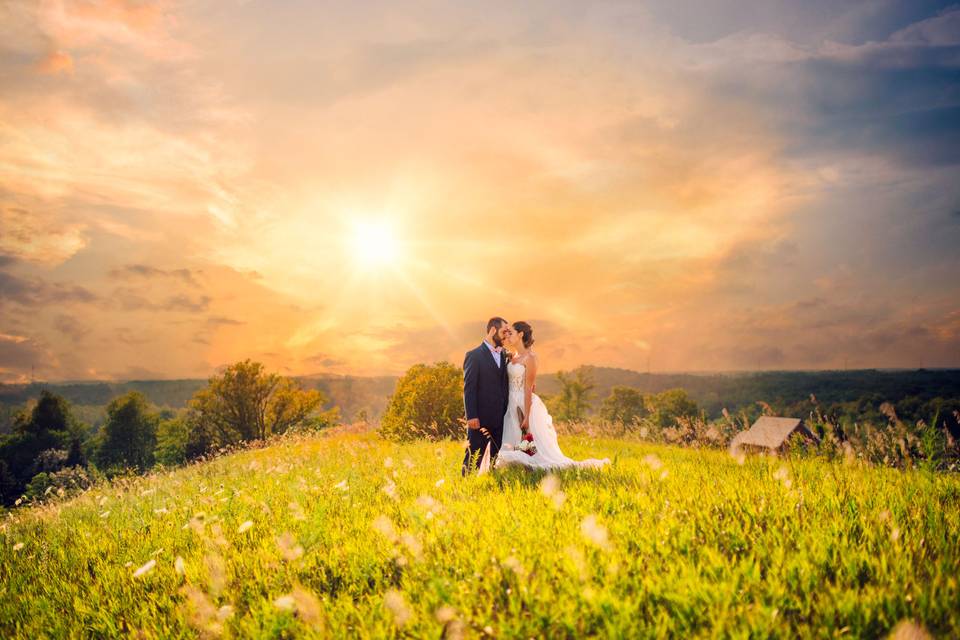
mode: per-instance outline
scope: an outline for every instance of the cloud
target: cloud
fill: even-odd
[[[61,263],[82,249],[86,244],[85,225],[65,223],[52,213],[42,213],[36,210],[29,210],[17,205],[15,197],[10,204],[2,202],[11,196],[5,193],[0,183],[0,252],[25,260],[49,265]]]
[[[54,326],[57,330],[71,338],[75,342],[80,342],[84,337],[90,333],[90,328],[73,316],[62,314],[58,314],[55,319]]]
[[[369,6],[299,4],[284,11],[252,2],[213,12],[206,3],[52,2],[0,6],[0,123],[0,328],[34,338],[55,356],[62,375],[89,377],[128,372],[148,361],[158,375],[206,375],[216,365],[256,356],[276,370],[398,373],[414,362],[460,361],[494,312],[533,323],[545,371],[589,363],[658,370],[833,366],[845,359],[883,364],[956,361],[955,338],[957,247],[957,180],[957,10],[939,3],[722,0],[708,5],[679,0],[642,3],[444,5],[409,21],[409,7],[381,2],[371,23]],[[384,269],[370,270],[353,251],[356,220],[389,220],[399,257]]]
[[[142,310],[166,312],[178,312],[199,313],[205,311],[209,308],[212,297],[208,295],[202,295],[192,298],[184,294],[179,294],[166,297],[162,301],[153,299],[140,295],[140,290],[128,287],[116,287],[109,299],[109,304],[125,311],[138,311]]]
[[[57,282],[49,282],[39,279],[26,279],[5,271],[0,271],[0,309],[12,302],[25,307],[40,307],[49,305],[75,302],[84,303],[95,303],[100,299],[96,294],[82,286],[73,284]]]
[[[119,279],[126,279],[132,277],[141,277],[146,278],[163,277],[179,279],[186,283],[195,286],[199,286],[192,271],[184,268],[178,269],[164,269],[149,265],[141,264],[129,264],[122,267],[111,269],[109,273],[112,277]]]
[[[0,383],[24,382],[28,380],[27,373],[36,365],[40,365],[41,370],[52,364],[56,365],[56,359],[44,345],[29,336],[5,333],[0,332]]]
[[[52,75],[73,73],[74,68],[74,62],[71,55],[61,50],[51,51],[51,52],[37,64],[41,73]]]

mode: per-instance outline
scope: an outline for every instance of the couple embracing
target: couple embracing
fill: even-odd
[[[601,467],[609,462],[608,458],[576,461],[564,455],[559,446],[552,418],[543,402],[534,392],[539,359],[531,348],[534,342],[532,326],[521,321],[510,324],[501,317],[493,317],[487,323],[486,336],[480,346],[466,353],[464,364],[464,403],[467,422],[468,445],[462,468],[463,476],[474,468],[484,470],[489,466],[500,467],[516,465],[540,469],[555,469],[571,467]]]

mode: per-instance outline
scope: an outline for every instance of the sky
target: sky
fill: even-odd
[[[530,321],[544,372],[590,364],[657,372],[960,366],[960,5],[928,1],[748,0],[617,2],[429,2],[6,0],[0,3],[0,382],[208,377],[230,363],[250,357],[283,374],[399,374],[416,362],[453,361],[480,342],[488,316]]]

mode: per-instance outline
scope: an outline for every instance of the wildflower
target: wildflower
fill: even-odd
[[[911,620],[903,620],[896,625],[889,635],[889,640],[928,640],[932,637],[923,627]]]
[[[610,545],[609,543],[607,529],[601,524],[597,520],[596,516],[592,514],[585,517],[581,524],[581,532],[586,540],[603,549],[609,549]]]
[[[785,466],[781,466],[773,475],[774,478],[780,480],[784,486],[784,487],[789,488],[793,485],[789,477],[789,472]]]
[[[249,530],[253,525],[252,521],[247,520],[239,525],[237,532],[239,533],[243,533]]]
[[[551,499],[556,510],[560,510],[566,498],[565,493],[560,490],[560,482],[558,478],[552,474],[547,474],[540,483],[540,489],[543,494]]]
[[[303,547],[297,544],[295,537],[290,532],[286,532],[277,538],[277,545],[282,557],[287,561],[293,561],[301,557],[304,552]]]
[[[220,613],[210,601],[206,594],[196,587],[186,583],[179,591],[185,596],[184,605],[188,612],[187,619],[190,625],[198,630],[218,637],[222,632],[222,627],[220,619]]]
[[[322,614],[322,607],[318,598],[311,592],[299,585],[294,585],[293,589],[287,597],[293,600],[293,609],[299,618],[311,627],[322,627],[323,623]]]
[[[456,616],[456,610],[448,605],[444,605],[436,610],[435,615],[438,622],[444,626],[442,637],[451,640],[459,640],[464,637],[465,629],[463,622]]]
[[[350,489],[346,480],[341,481],[335,485],[334,484],[335,488],[339,489],[343,491],[347,491]]]
[[[382,490],[387,496],[393,499],[396,499],[396,484],[392,481],[388,479]]]
[[[435,610],[435,616],[438,622],[442,624],[446,623],[456,618],[456,610],[452,607],[448,605],[444,605]]]
[[[156,559],[151,559],[143,565],[136,570],[133,575],[134,578],[138,578],[145,575],[153,570],[156,564]]]
[[[384,466],[387,468],[391,468],[393,465],[393,461],[392,457],[388,457],[384,459]]]
[[[226,569],[224,560],[219,554],[211,552],[205,556],[205,563],[208,575],[208,590],[213,597],[217,597],[223,589],[226,583]]]
[[[274,600],[274,605],[278,608],[289,611],[293,611],[296,607],[296,603],[292,595],[287,594],[279,597]]]
[[[652,454],[648,454],[643,458],[643,462],[649,466],[651,470],[655,471],[660,469],[663,466],[661,461],[656,455]]]
[[[373,520],[373,528],[386,538],[392,542],[396,541],[397,535],[392,520],[387,516],[382,514]]]
[[[175,570],[178,575],[185,575],[185,561],[181,556],[177,556],[174,562],[174,566]]]
[[[25,546],[23,542],[17,542],[17,543],[13,545],[13,551],[18,551],[24,547]]]
[[[111,511],[107,510],[99,514],[100,519],[101,518],[105,518],[109,516],[110,512]]]
[[[439,512],[440,506],[438,502],[429,495],[420,495],[417,500],[417,504],[425,509],[429,512]]]
[[[405,533],[401,535],[401,541],[413,557],[418,560],[422,559],[422,542],[411,533]]]
[[[435,483],[435,486],[438,488],[442,486],[444,484],[445,480],[442,478]]]
[[[558,478],[552,474],[548,474],[540,481],[540,489],[543,494],[548,497],[551,497],[559,491],[560,483]]]
[[[519,577],[522,577],[526,575],[526,571],[522,563],[516,557],[511,555],[502,561],[502,565],[510,570]]]
[[[385,606],[392,616],[394,624],[398,627],[403,627],[409,620],[412,614],[404,599],[403,595],[397,590],[391,589],[385,594],[384,601]]]
[[[302,521],[306,519],[306,516],[301,505],[298,502],[294,501],[288,504],[288,508],[291,512],[291,516],[298,521]]]

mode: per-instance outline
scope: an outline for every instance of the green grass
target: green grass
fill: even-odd
[[[610,456],[615,464],[603,472],[562,472],[543,486],[543,475],[515,471],[465,479],[459,478],[460,444],[394,445],[369,434],[321,437],[296,437],[180,469],[99,487],[69,502],[21,511],[3,522],[0,538],[0,637],[192,637],[218,634],[246,637],[352,636],[470,637],[695,636],[780,637],[881,637],[903,619],[913,619],[937,636],[960,636],[960,478],[954,475],[752,457],[743,464],[720,452],[688,450],[612,440],[561,439],[573,457]],[[137,578],[133,572],[153,558],[156,566]],[[183,558],[183,576],[174,568],[177,556]]]

